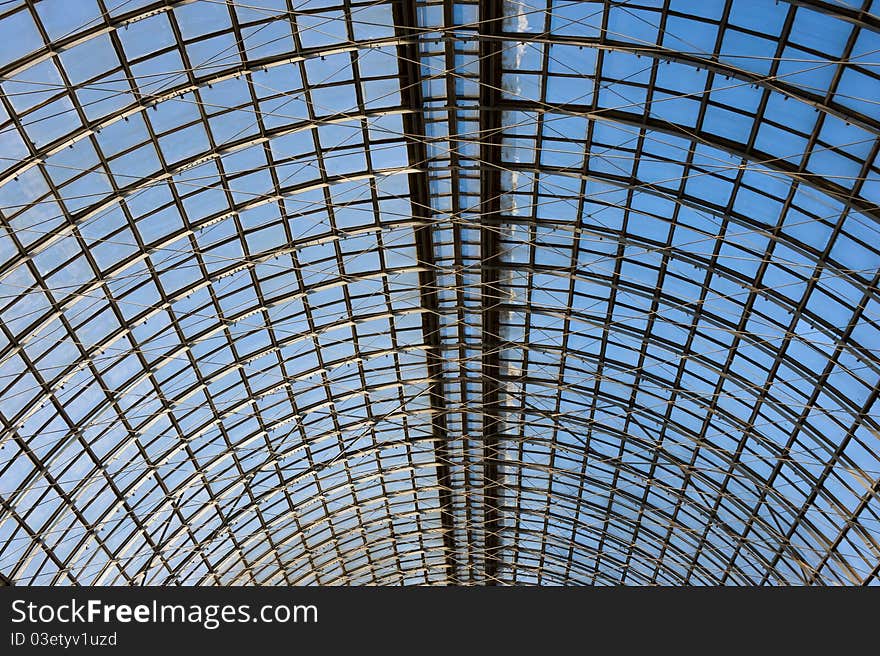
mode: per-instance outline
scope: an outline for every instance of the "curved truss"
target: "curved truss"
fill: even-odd
[[[0,7],[0,33],[18,35],[16,47],[0,45],[0,500],[0,574],[19,584],[837,584],[880,582],[880,425],[876,410],[880,369],[878,105],[880,22],[869,7],[817,1],[693,3],[683,0],[616,2],[423,0],[217,3],[198,0],[124,3],[29,1]]]

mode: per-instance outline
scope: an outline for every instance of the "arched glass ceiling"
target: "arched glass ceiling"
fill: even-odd
[[[878,421],[880,130],[880,20],[872,3],[823,0],[437,1],[14,0],[0,4],[0,499],[0,572],[18,584],[426,584],[867,584],[880,582],[880,425]]]

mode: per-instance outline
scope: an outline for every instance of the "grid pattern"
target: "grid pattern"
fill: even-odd
[[[880,145],[880,20],[870,2],[461,0],[343,1],[23,0],[0,5],[0,52],[0,574],[18,584],[880,584],[880,292]]]

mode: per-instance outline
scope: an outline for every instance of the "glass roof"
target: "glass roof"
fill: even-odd
[[[880,584],[880,162],[880,3],[839,0],[605,0],[365,0],[11,0],[0,5],[0,573],[17,584],[608,584],[735,585]]]

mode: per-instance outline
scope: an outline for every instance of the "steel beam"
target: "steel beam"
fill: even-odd
[[[497,38],[480,38],[480,171],[481,257],[482,357],[482,383],[484,512],[485,582],[491,586],[497,582],[500,563],[500,528],[499,434],[501,430],[499,404],[499,380],[500,314],[499,269],[500,249],[497,222],[500,212],[501,168],[501,138],[502,126],[500,109],[502,69],[502,44]],[[480,37],[496,37],[501,31],[503,15],[501,0],[488,0],[480,4]]]
[[[434,259],[432,216],[427,169],[426,133],[424,120],[417,34],[418,26],[415,0],[393,3],[393,14],[396,32],[401,39],[397,47],[402,105],[412,110],[402,115],[410,167],[409,181],[412,215],[420,221],[414,229],[419,269],[420,299],[424,311],[421,316],[425,342],[428,347],[426,355],[430,384],[429,398],[432,410],[432,431],[437,466],[438,490],[447,572],[447,582],[451,583],[455,573],[455,542],[449,464],[447,417],[443,380],[443,355],[441,349],[436,270]]]

